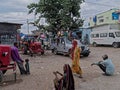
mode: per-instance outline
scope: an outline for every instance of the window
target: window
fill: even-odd
[[[98,19],[100,23],[103,22],[104,22],[104,17],[103,16],[99,16]]]
[[[115,37],[113,33],[109,33],[109,37]]]
[[[99,34],[92,34],[91,36],[92,38],[96,38],[99,37]]]
[[[107,37],[107,33],[100,33],[100,37]]]
[[[105,21],[103,20],[105,19],[100,19],[99,21],[100,23]]]
[[[120,32],[115,32],[116,36],[119,37],[120,37]]]

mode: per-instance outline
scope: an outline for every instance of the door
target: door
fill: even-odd
[[[60,47],[61,47],[61,51],[64,52],[65,52],[65,45],[66,47],[65,43],[66,44],[64,39],[62,37]]]
[[[115,36],[113,32],[110,32],[109,35],[107,44],[112,45],[115,40]]]

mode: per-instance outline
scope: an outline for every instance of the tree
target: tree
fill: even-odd
[[[54,30],[57,31],[62,29],[63,30],[72,30],[77,29],[83,25],[83,21],[80,16],[80,6],[83,1],[84,3],[84,0],[41,0],[37,3],[31,3],[31,4],[27,6],[29,10],[29,14],[32,13],[33,13],[38,16],[39,16],[35,22],[34,21],[35,25],[38,25],[41,18],[45,18],[46,22],[49,26],[48,27],[52,29],[50,30]]]

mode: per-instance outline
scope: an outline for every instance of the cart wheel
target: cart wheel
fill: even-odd
[[[3,74],[1,70],[0,71],[0,82],[4,81],[3,80]]]

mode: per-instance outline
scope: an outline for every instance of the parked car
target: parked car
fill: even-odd
[[[65,38],[61,37],[63,38],[56,38],[51,41],[51,47],[52,53],[56,54],[60,54],[72,56],[71,55],[72,41],[68,40],[70,39]],[[86,57],[89,56],[90,52],[90,50],[88,46],[87,45],[83,45],[78,39],[78,45],[79,45],[81,49],[81,54],[80,52],[81,55]]]

